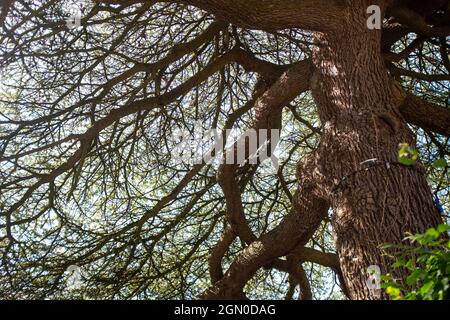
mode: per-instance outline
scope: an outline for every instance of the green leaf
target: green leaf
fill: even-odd
[[[398,261],[394,262],[392,266],[395,268],[397,268],[404,267],[406,263],[404,260],[400,259]]]
[[[436,168],[443,168],[447,166],[447,162],[446,159],[442,158],[440,159],[439,159],[434,162],[433,162],[432,166]]]
[[[386,292],[390,295],[395,298],[400,296],[401,293],[400,289],[393,287],[388,287],[386,290]]]
[[[412,285],[416,283],[416,282],[422,278],[423,272],[423,271],[419,269],[415,271],[410,275],[408,276],[406,281],[408,285]]]
[[[398,161],[402,164],[406,166],[411,166],[416,162],[406,157],[399,157]]]
[[[431,228],[427,230],[425,234],[429,237],[433,239],[435,239],[439,238],[440,234],[436,229],[432,228]]]
[[[420,294],[424,296],[428,294],[434,286],[434,281],[431,280],[426,283],[420,288]]]
[[[408,166],[410,166],[416,163],[419,157],[419,154],[417,150],[411,147],[406,143],[399,144],[398,161],[402,164]]]
[[[394,300],[441,300],[450,298],[450,241],[441,236],[450,230],[450,225],[442,224],[435,229],[431,228],[422,234],[410,235],[406,241],[408,245],[396,245],[396,252],[391,256],[396,259],[393,265],[397,268],[404,268],[409,270],[409,274],[404,278],[395,280],[388,274],[382,277],[383,283],[382,287],[390,296]]]
[[[449,229],[450,231],[450,226],[445,224],[440,224],[437,229],[438,232],[442,234],[442,233],[446,233]]]
[[[450,264],[447,265],[445,270],[446,274],[450,275]],[[449,249],[450,247],[450,241],[449,243]]]

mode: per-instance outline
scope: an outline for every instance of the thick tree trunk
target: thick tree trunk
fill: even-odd
[[[383,243],[399,243],[407,232],[417,233],[440,223],[440,217],[434,206],[424,172],[420,166],[410,167],[396,165],[399,142],[414,145],[414,138],[397,108],[387,72],[380,53],[381,31],[368,29],[366,11],[370,1],[353,0],[343,14],[342,28],[336,32],[316,35],[317,48],[314,53],[313,62],[316,70],[311,84],[323,126],[323,134],[320,146],[321,169],[329,184],[331,201],[334,212],[333,223],[342,271],[352,299],[375,299],[386,298],[379,290],[370,290],[366,284],[367,278],[366,270],[371,265],[379,265],[383,273],[390,271],[390,261],[381,255],[379,245]],[[362,162],[375,158],[379,160],[367,170],[362,170]]]

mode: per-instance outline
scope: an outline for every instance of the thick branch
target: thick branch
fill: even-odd
[[[301,247],[291,254],[295,260],[302,262],[312,262],[332,269],[338,271],[340,268],[339,258],[337,254],[333,253],[328,253],[316,250],[311,248],[305,247]]]
[[[401,113],[409,123],[416,125],[424,129],[450,137],[450,109],[442,107],[410,94],[408,94],[400,108]]]
[[[438,26],[431,27],[427,22],[425,17],[420,14],[412,9],[405,6],[393,6],[389,9],[389,13],[393,15],[397,20],[403,24],[408,26],[415,32],[422,35],[431,37],[438,36],[446,36],[450,34],[450,25],[446,25]]]
[[[217,16],[218,19],[226,21],[245,28],[265,30],[279,30],[291,28],[301,28],[306,30],[323,31],[330,30],[338,26],[342,18],[342,12],[345,7],[345,1],[341,0],[232,0],[164,0],[160,2],[170,2],[191,5],[204,10]],[[101,0],[101,2],[107,3],[128,4],[143,2],[142,0]]]
[[[231,227],[226,227],[223,234],[221,239],[213,249],[209,259],[209,271],[211,279],[213,284],[219,281],[223,276],[222,264],[222,260],[225,254],[233,242],[236,238],[236,234]]]
[[[253,242],[239,254],[232,264],[224,277],[212,287],[202,294],[199,298],[206,299],[226,299],[241,298],[243,289],[245,285],[252,277],[259,268],[269,264],[276,258],[287,255],[294,249],[307,243],[319,224],[327,214],[329,206],[328,202],[317,194],[323,179],[317,169],[317,165],[313,158],[301,166],[299,181],[303,181],[296,194],[292,212],[286,216],[276,228],[262,236],[257,240]]]
[[[430,74],[425,74],[409,70],[404,69],[391,65],[390,68],[391,74],[397,77],[404,76],[410,77],[416,79],[429,82],[442,81],[446,81],[450,80],[450,75],[442,74],[434,74],[436,75]]]
[[[256,90],[254,95],[260,95],[255,104],[256,119],[253,127],[257,132],[261,129],[281,129],[281,117],[282,109],[293,99],[301,93],[309,89],[310,65],[309,61],[304,61],[292,66],[275,81],[272,73],[271,78],[263,80],[269,87],[262,95],[257,92],[261,89]],[[236,174],[239,164],[224,164],[219,167],[217,180],[224,193],[227,205],[227,215],[228,221],[233,229],[243,241],[249,244],[256,239],[248,225],[245,216],[241,198],[241,192],[236,178]],[[226,151],[231,152],[235,154],[236,144]],[[249,156],[248,149],[245,156]]]
[[[400,111],[408,123],[418,126],[426,130],[441,134],[445,136],[450,136],[450,109],[434,104],[412,94],[405,92],[398,83],[393,81],[392,86],[395,97],[396,103],[399,107]]]
[[[299,298],[301,300],[312,300],[313,296],[312,295],[311,287],[305,271],[303,267],[300,265],[298,265],[291,270],[291,275],[294,279],[299,285],[300,289],[300,293]]]

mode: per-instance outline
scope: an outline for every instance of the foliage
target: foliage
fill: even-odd
[[[449,225],[443,224],[436,228],[431,228],[422,234],[411,235],[404,239],[411,244],[398,246],[384,245],[384,249],[391,249],[395,248],[400,252],[395,255],[397,259],[393,265],[394,268],[402,268],[407,270],[408,275],[404,281],[400,279],[394,279],[389,273],[383,277],[384,282],[383,287],[393,300],[450,300],[450,243],[448,236]]]
[[[403,143],[399,145],[399,151],[398,160],[401,164],[409,166],[413,165],[417,162],[419,158],[419,154],[417,150],[406,143]]]

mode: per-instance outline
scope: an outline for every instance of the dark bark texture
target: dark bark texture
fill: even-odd
[[[366,269],[371,265],[378,265],[384,273],[390,271],[390,262],[382,256],[379,246],[384,243],[400,243],[407,232],[416,233],[439,224],[441,219],[434,205],[424,172],[420,165],[409,167],[396,164],[399,143],[415,145],[414,138],[396,105],[387,70],[380,54],[381,32],[366,28],[365,8],[370,5],[369,1],[353,0],[343,15],[340,30],[325,34],[317,33],[315,37],[317,44],[313,60],[316,69],[313,77],[312,90],[318,106],[323,128],[320,148],[322,172],[329,184],[332,207],[334,212],[333,225],[343,274],[352,299],[374,299],[385,298],[380,290],[368,290]],[[362,170],[368,159],[378,159],[375,165]]]

